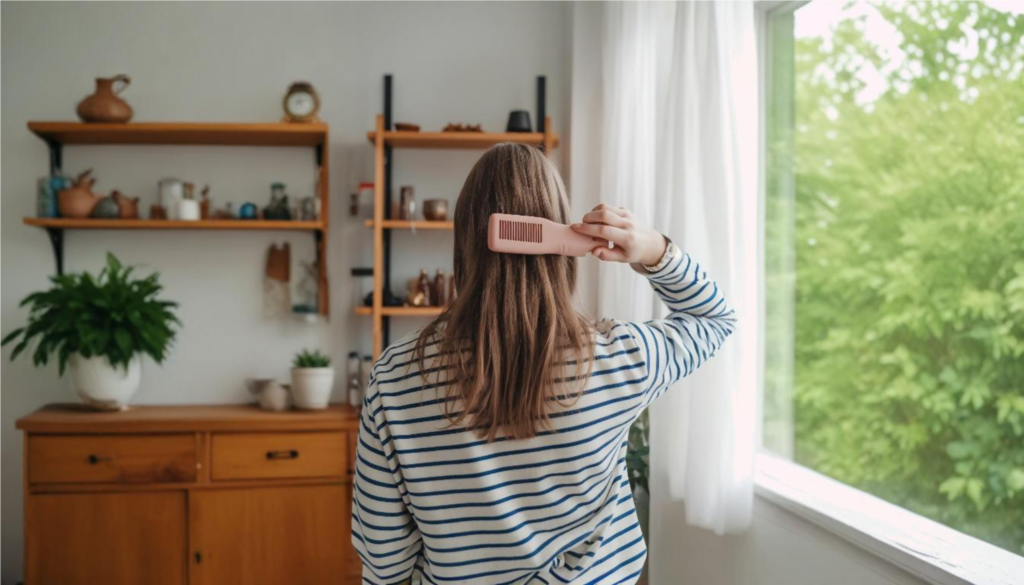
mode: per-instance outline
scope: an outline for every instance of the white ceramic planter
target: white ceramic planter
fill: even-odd
[[[133,357],[127,368],[112,366],[106,357],[95,357],[86,358],[76,353],[69,356],[68,362],[70,375],[74,391],[87,406],[100,410],[123,410],[127,408],[128,401],[138,390],[141,380],[141,360],[138,354]]]
[[[334,368],[292,368],[291,373],[292,382],[291,389],[293,403],[297,408],[311,410],[327,408],[329,403],[334,380]]]

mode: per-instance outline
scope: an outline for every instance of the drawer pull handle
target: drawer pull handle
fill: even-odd
[[[269,460],[286,459],[297,459],[299,456],[299,452],[296,450],[283,450],[279,451],[268,451],[266,454],[266,458]]]
[[[95,465],[101,462],[108,462],[113,460],[113,457],[105,456],[98,456],[91,453],[88,457],[88,461],[90,465]]]

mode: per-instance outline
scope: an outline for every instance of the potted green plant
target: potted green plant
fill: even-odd
[[[334,370],[330,366],[330,358],[318,351],[304,350],[295,356],[291,373],[292,382],[291,386],[292,398],[296,407],[302,409],[323,409],[328,407],[334,380]]]
[[[48,290],[30,294],[20,304],[29,307],[28,324],[7,334],[0,345],[6,345],[20,339],[11,353],[12,361],[34,342],[33,361],[36,367],[46,365],[52,357],[57,360],[60,376],[69,368],[74,390],[86,405],[102,410],[121,410],[137,390],[141,380],[141,354],[149,355],[156,363],[162,363],[176,334],[173,324],[181,325],[173,311],[177,304],[157,298],[162,289],[156,273],[141,279],[132,278],[133,267],[124,267],[113,254],[108,253],[105,267],[96,278],[88,273],[51,276],[53,286]]]

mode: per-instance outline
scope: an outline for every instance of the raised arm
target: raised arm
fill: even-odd
[[[573,225],[574,230],[595,237],[594,255],[601,260],[630,263],[635,270],[649,279],[654,290],[671,311],[666,319],[624,324],[630,333],[628,342],[636,344],[638,351],[631,353],[645,364],[648,383],[643,386],[645,406],[681,378],[690,374],[711,357],[735,328],[735,316],[717,285],[693,258],[682,252],[655,230],[634,224],[628,210],[601,205],[583,217],[583,223]],[[609,240],[615,244],[613,248],[606,247]]]

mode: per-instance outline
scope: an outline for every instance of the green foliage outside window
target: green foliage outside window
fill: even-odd
[[[770,135],[770,154],[777,166],[769,171],[769,295],[779,295],[789,282],[795,321],[791,320],[793,456],[798,462],[921,514],[1024,555],[1024,14],[1007,13],[980,2],[870,3],[899,36],[903,59],[894,59],[870,40],[863,16],[839,20],[828,42],[818,37],[791,38],[794,99],[789,136]],[[789,204],[779,195],[780,169],[791,169],[793,198]],[[794,274],[771,274],[788,253],[795,253]],[[871,63],[883,78],[873,82],[858,73]],[[768,385],[782,383],[769,358]],[[789,240],[781,235],[789,212]],[[783,339],[777,331],[769,331],[769,341]],[[779,129],[781,113],[768,123]],[[873,85],[884,90],[866,98]]]

